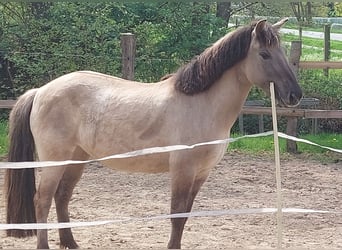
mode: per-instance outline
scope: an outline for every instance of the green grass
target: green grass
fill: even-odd
[[[302,37],[303,48],[302,53],[301,59],[304,60],[323,60],[324,56],[323,47],[324,49],[324,43],[323,39],[319,39],[304,37]],[[338,41],[332,40],[330,43],[331,50],[330,59],[332,61],[338,61],[342,59],[342,41]],[[287,34],[283,34],[282,37],[282,41],[288,43],[295,40],[299,40],[299,36],[295,35]]]
[[[273,136],[266,136],[268,137],[249,138],[245,138],[241,140],[234,142],[230,143],[228,150],[232,151],[236,150],[241,152],[255,155],[256,154],[273,154],[274,150]],[[310,156],[313,158],[320,160],[334,162],[341,161],[341,154],[335,153],[337,154],[332,153],[328,150],[315,146],[303,143],[297,143],[299,152]],[[300,138],[309,140],[313,142],[321,145],[339,149],[342,149],[342,134],[329,134],[321,133],[323,134],[312,135],[308,135],[300,136]],[[8,131],[7,122],[0,122],[0,157],[2,157],[7,153],[8,147],[7,135]],[[286,154],[286,139],[279,138],[280,147],[280,151],[282,154]],[[238,134],[233,134],[232,137],[238,137]]]
[[[0,122],[0,157],[7,153],[8,145],[8,141],[7,137],[8,131],[7,122]]]
[[[228,151],[235,150],[245,153],[250,154],[256,155],[261,154],[273,154],[274,150],[273,136],[266,136],[268,137],[247,138],[231,143],[228,148]],[[299,154],[300,153],[304,154],[312,158],[326,162],[337,162],[342,160],[341,154],[332,152],[329,150],[321,148],[317,146],[310,145],[305,143],[297,142]],[[299,138],[305,139],[323,146],[325,146],[338,149],[342,149],[342,134],[323,134],[311,135],[304,135]],[[281,154],[286,154],[286,140],[279,137],[279,146]],[[234,134],[232,137],[238,137],[239,135]]]
[[[309,46],[318,47],[323,48],[324,44],[324,43],[323,39],[314,38],[306,37],[303,36],[302,39],[304,45]],[[342,50],[342,41],[331,40],[330,42],[330,46],[332,50]],[[298,40],[299,38],[299,36],[290,34],[283,34],[282,36],[282,40],[285,41],[289,41]]]
[[[306,26],[302,28],[304,29],[302,30],[308,31],[323,32],[324,30],[324,26],[322,25],[315,25],[311,27]],[[299,30],[299,26],[296,24],[287,23],[285,26],[285,28],[294,29]],[[342,33],[342,29],[334,26],[331,30],[331,33]]]

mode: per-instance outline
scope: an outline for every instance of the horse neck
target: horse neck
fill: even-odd
[[[237,118],[240,113],[244,103],[252,86],[252,85],[247,79],[243,71],[243,65],[244,64],[240,63],[225,72],[222,76],[209,90],[207,94],[211,107],[213,114],[213,119],[217,119],[221,124],[219,126],[225,133],[229,132]]]

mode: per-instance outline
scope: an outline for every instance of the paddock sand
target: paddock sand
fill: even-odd
[[[88,221],[112,219],[120,219],[126,217],[141,217],[167,214],[169,210],[169,179],[167,174],[156,174],[152,175],[119,173],[99,166],[89,166],[76,189],[70,207],[72,221]],[[275,169],[272,156],[248,156],[237,153],[229,153],[213,171],[195,201],[193,211],[232,209],[275,207]],[[200,249],[267,249],[276,248],[277,244],[275,214],[231,215],[212,217],[191,218],[187,223],[183,238],[183,248]],[[327,165],[300,157],[289,156],[281,161],[283,197],[284,207],[291,207],[335,211],[342,212],[342,162]],[[138,221],[74,229],[74,235],[81,248],[87,249],[98,248],[129,248],[136,249],[165,248],[169,237],[170,225],[169,220],[152,221]],[[342,249],[342,214],[307,214],[293,213],[284,215],[283,247],[300,249]],[[0,234],[0,248],[35,248],[36,238],[22,239],[7,238],[2,230]],[[57,230],[49,230],[49,243],[51,248],[59,248]],[[5,222],[3,194],[1,198],[0,222]],[[52,209],[50,222],[56,222],[55,210]],[[2,169],[0,175],[0,183],[4,182]]]

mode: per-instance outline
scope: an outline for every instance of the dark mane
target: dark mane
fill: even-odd
[[[221,77],[224,72],[246,57],[250,46],[252,36],[252,32],[256,24],[257,23],[252,23],[251,25],[243,27],[224,37],[222,39],[219,43],[208,48],[198,56],[194,58],[187,64],[181,67],[175,74],[175,88],[179,91],[187,95],[193,95],[204,91],[208,89]],[[271,25],[267,23],[264,30],[259,34],[257,38],[261,45],[266,47],[273,46],[279,46],[279,34],[273,29]]]

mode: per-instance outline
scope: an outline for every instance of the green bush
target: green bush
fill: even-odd
[[[320,103],[317,109],[322,109],[326,110],[333,109],[337,110],[342,108],[342,74],[341,70],[330,70],[328,77],[324,75],[323,70],[300,70],[299,75],[299,81],[305,97],[315,98],[319,99]],[[342,119],[318,119],[317,122],[319,132],[334,133],[342,133]],[[244,131],[248,134],[258,133],[258,116],[254,115],[244,115]],[[265,106],[270,106],[270,98],[265,96],[264,92],[257,88],[253,88],[250,93],[248,99],[251,100],[265,100]],[[312,132],[312,119],[298,119],[298,132],[301,134],[307,134]],[[264,123],[265,131],[272,130],[272,122],[271,117],[264,115]],[[278,121],[279,130],[285,132],[287,123],[286,118],[280,117]],[[239,133],[239,126],[237,120],[232,129],[232,133]]]
[[[8,146],[8,142],[7,135],[8,131],[7,122],[1,121],[0,119],[0,157],[7,153]]]
[[[325,109],[342,109],[342,74],[341,70],[329,70],[329,75],[328,77],[324,75],[323,70],[300,70],[299,80],[305,96],[310,97],[314,97],[320,99],[320,108]]]
[[[324,75],[323,70],[302,70],[300,73],[300,83],[304,91],[304,95],[307,97],[313,97],[319,99],[320,101],[319,109],[342,109],[342,74],[341,70],[329,70],[329,75],[328,77]],[[337,133],[342,133],[342,119],[318,119],[318,125],[319,131]]]

